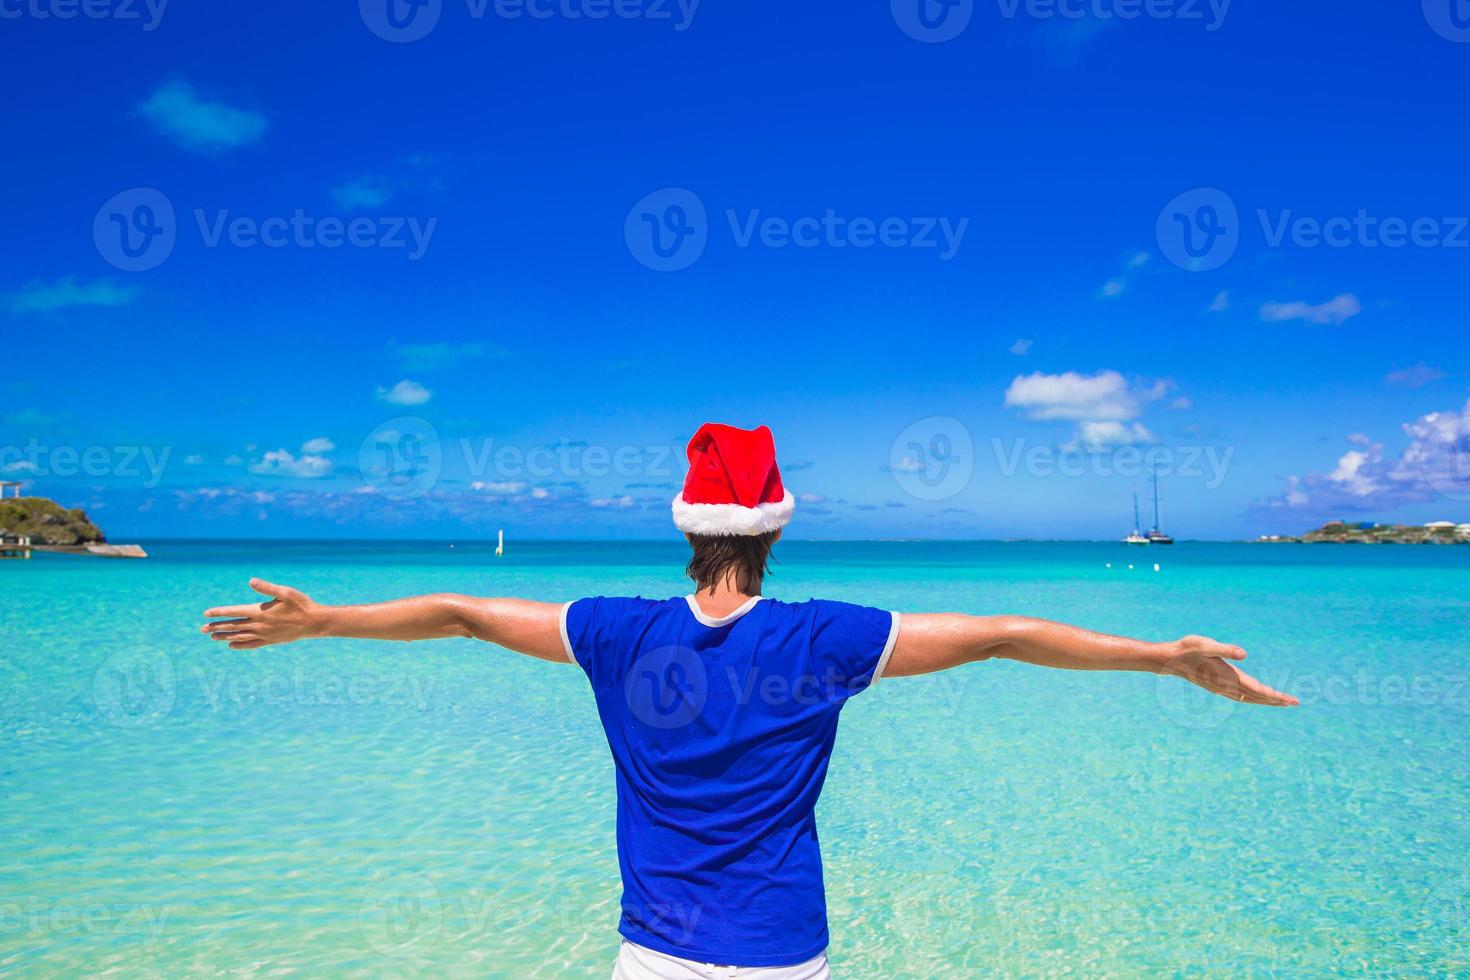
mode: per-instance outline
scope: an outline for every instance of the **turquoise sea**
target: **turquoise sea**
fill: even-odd
[[[789,542],[766,592],[781,598],[831,597],[913,611],[1017,612],[1158,639],[1202,631],[1247,647],[1247,668],[1304,701],[1297,711],[1242,707],[1155,676],[1064,673],[993,662],[926,679],[888,679],[847,706],[819,818],[827,869],[834,975],[851,978],[999,975],[1465,975],[1470,959],[1470,548],[1192,544],[1131,550],[1115,544]],[[203,608],[246,599],[251,574],[294,585],[329,603],[444,590],[562,600],[590,594],[682,595],[683,545],[514,543],[500,560],[487,544],[145,542],[153,557],[142,563],[50,556],[0,566],[0,974],[607,977],[618,941],[612,768],[583,674],[466,640],[412,645],[321,640],[239,654],[197,635]]]

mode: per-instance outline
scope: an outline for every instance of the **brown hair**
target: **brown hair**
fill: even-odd
[[[741,593],[752,594],[758,592],[768,569],[771,549],[780,532],[774,531],[759,535],[721,536],[686,534],[694,552],[686,567],[686,573],[696,584],[696,591],[714,591],[728,576],[733,576],[735,586]]]

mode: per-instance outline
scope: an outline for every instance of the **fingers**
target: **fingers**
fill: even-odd
[[[251,589],[263,595],[282,600],[298,598],[301,594],[291,587],[274,584],[259,578],[253,578],[248,582]]]
[[[1270,687],[1247,674],[1240,672],[1239,677],[1240,694],[1245,702],[1270,706],[1291,707],[1299,706],[1299,699]]]
[[[236,618],[215,622],[207,623],[201,627],[201,632],[207,634],[214,633],[218,631],[229,631],[253,623],[254,620],[247,618]]]
[[[206,610],[203,614],[204,618],[211,619],[248,617],[259,612],[262,606],[259,602],[250,604],[220,607],[216,607]]]
[[[1300,705],[1299,699],[1270,687],[1236,667],[1233,663],[1221,656],[1207,654],[1204,658],[1173,672],[1217,695],[1236,702],[1279,707],[1295,707]],[[1233,659],[1242,659],[1245,653],[1236,648],[1229,648],[1240,652]]]
[[[249,640],[234,641],[229,644],[230,649],[235,650],[244,650],[253,649],[268,645],[266,641],[258,639]]]
[[[231,632],[219,632],[211,634],[211,639],[217,641],[223,641],[232,643],[248,640],[258,640],[262,638],[259,635],[253,632],[246,630],[239,630]]]

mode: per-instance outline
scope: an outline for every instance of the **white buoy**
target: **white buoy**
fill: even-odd
[[[1134,570],[1134,565],[1130,563],[1128,566],[1128,570]]]
[[[1109,569],[1113,568],[1111,563],[1106,563],[1105,568]]]
[[[1160,566],[1157,562],[1153,565],[1153,569],[1156,573],[1160,571]]]

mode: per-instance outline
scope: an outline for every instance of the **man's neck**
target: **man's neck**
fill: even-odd
[[[713,618],[720,618],[730,614],[761,592],[761,583],[758,581],[744,588],[731,577],[727,577],[715,585],[714,589],[700,589],[695,592],[695,597],[700,609]]]

